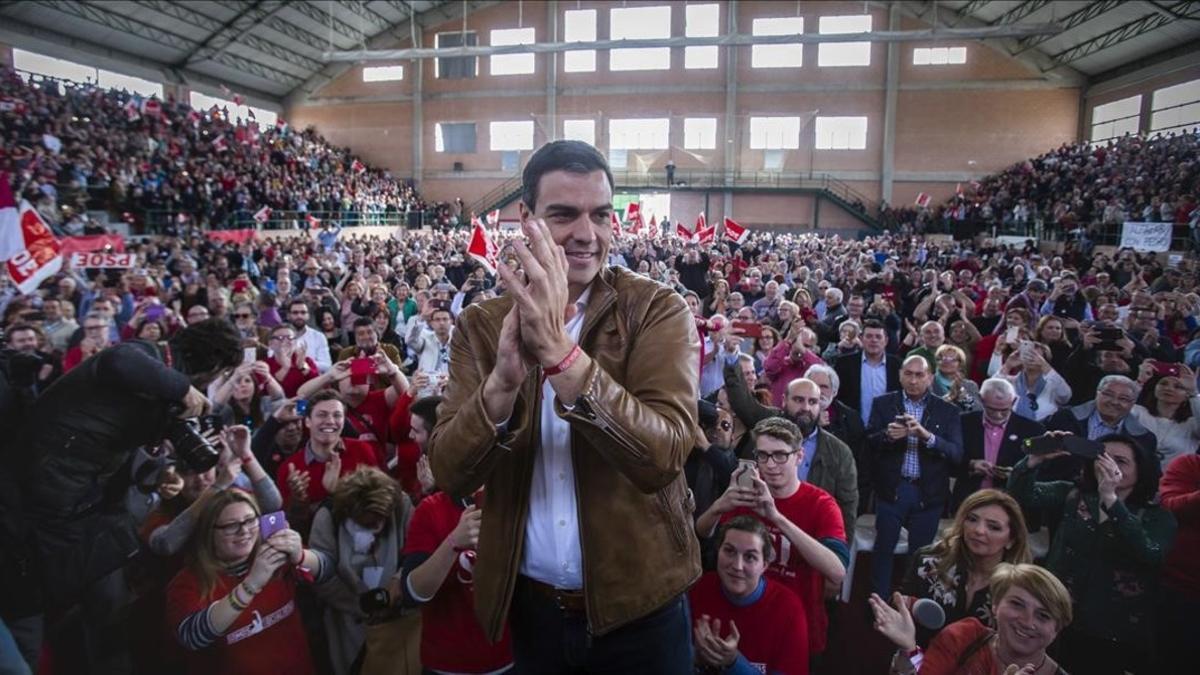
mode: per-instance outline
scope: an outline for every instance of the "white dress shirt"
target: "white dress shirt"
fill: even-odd
[[[525,546],[519,573],[560,589],[581,589],[583,585],[582,554],[580,540],[577,497],[573,470],[572,449],[569,423],[558,416],[554,410],[555,391],[547,377],[542,390],[540,444],[536,457],[532,480],[529,511],[525,527]],[[577,313],[565,326],[568,335],[578,343],[584,318],[584,309],[591,290],[589,286],[576,302]]]
[[[308,357],[312,358],[316,364],[319,372],[324,373],[330,369],[332,362],[328,340],[325,335],[311,327],[306,327],[303,333],[297,335],[296,339],[305,343]]]

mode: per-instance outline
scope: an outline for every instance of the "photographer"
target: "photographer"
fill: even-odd
[[[403,616],[396,605],[401,596],[400,576],[401,564],[400,554],[413,510],[412,504],[393,479],[374,467],[361,467],[339,481],[328,500],[318,510],[314,518],[310,538],[310,547],[327,557],[334,569],[334,576],[314,588],[324,605],[324,626],[329,639],[331,661],[336,675],[347,675],[364,649],[362,673],[392,672],[393,660],[410,664],[410,672],[418,667],[419,618],[416,611]]]
[[[190,326],[164,347],[136,340],[106,349],[62,377],[31,405],[2,458],[2,476],[12,482],[0,491],[6,495],[5,517],[21,534],[3,544],[13,559],[13,550],[23,546],[26,567],[0,570],[7,621],[16,603],[24,599],[21,616],[39,615],[44,608],[65,606],[77,600],[84,589],[125,564],[139,546],[134,519],[125,509],[123,501],[131,457],[138,446],[155,444],[181,426],[177,420],[191,418],[205,412],[210,404],[200,391],[219,370],[237,365],[241,358],[240,339],[230,324],[215,319]],[[217,456],[210,446],[202,446],[183,458],[199,468]],[[21,646],[27,658],[33,659],[41,636],[34,635]]]

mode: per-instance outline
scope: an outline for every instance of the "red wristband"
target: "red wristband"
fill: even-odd
[[[559,363],[551,367],[544,369],[544,376],[550,376],[560,374],[570,368],[582,353],[580,347],[576,344]]]

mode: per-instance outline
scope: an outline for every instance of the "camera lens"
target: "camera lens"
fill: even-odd
[[[219,452],[202,437],[198,430],[199,423],[195,420],[174,420],[169,427],[165,438],[172,444],[177,458],[195,472],[204,472],[213,467],[217,464]]]

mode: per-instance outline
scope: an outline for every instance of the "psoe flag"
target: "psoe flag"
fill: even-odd
[[[0,174],[0,244],[3,248],[0,252],[6,261],[9,275],[22,294],[32,294],[42,282],[59,271],[62,265],[60,245],[38,213],[28,202],[22,200],[19,211],[16,207],[8,179],[8,173]]]
[[[749,230],[729,218],[724,218],[725,234],[725,238],[736,243],[741,244],[745,242],[749,235]]]
[[[467,251],[468,255],[482,264],[490,274],[495,275],[499,264],[499,249],[488,234],[486,230],[477,218],[473,218],[473,233]]]

